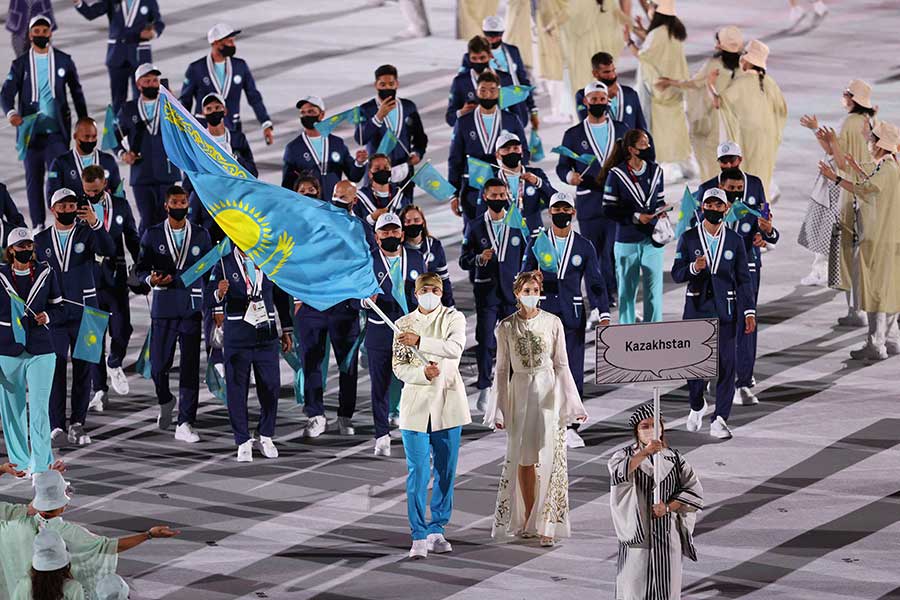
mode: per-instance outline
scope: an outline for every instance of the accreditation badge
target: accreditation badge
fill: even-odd
[[[268,317],[264,300],[251,300],[248,304],[243,320],[254,327],[260,327],[268,322]]]

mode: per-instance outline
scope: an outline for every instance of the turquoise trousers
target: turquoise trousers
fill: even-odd
[[[51,445],[49,414],[49,399],[56,363],[56,354],[31,355],[25,352],[17,356],[0,356],[0,414],[9,461],[17,465],[19,470],[30,469],[32,473],[47,471],[53,460]]]
[[[663,274],[663,248],[655,247],[648,239],[637,243],[615,242],[614,251],[619,298],[618,307],[620,324],[631,324],[635,322],[636,297],[639,285],[643,283],[643,322],[657,322],[662,320]]]

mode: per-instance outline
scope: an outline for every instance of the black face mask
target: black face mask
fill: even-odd
[[[717,210],[711,209],[703,209],[703,214],[704,220],[714,225],[721,223],[724,217],[724,213]]]
[[[236,47],[231,45],[226,45],[220,48],[219,53],[224,57],[233,57],[236,52]]]
[[[502,40],[497,40],[499,41],[491,42],[490,44],[492,49],[498,49],[500,48],[502,44]]]
[[[472,68],[473,69],[478,73],[482,73],[489,65],[488,61],[483,63],[470,63]]]
[[[391,179],[391,171],[382,169],[375,171],[371,174],[371,177],[374,182],[379,185],[384,185],[389,183]]]
[[[617,76],[616,76],[609,79],[599,79],[600,83],[601,82],[608,87],[609,87],[616,83],[617,79]]]
[[[348,203],[335,201],[336,200],[331,200],[331,204],[336,207],[343,210],[348,211],[350,210],[350,206]]]
[[[384,251],[389,252],[394,252],[398,250],[402,242],[399,237],[388,237],[380,240],[381,247]]]
[[[77,143],[80,150],[82,154],[89,154],[93,152],[97,144],[96,140],[94,141],[78,141]]]
[[[390,98],[395,98],[397,90],[395,89],[378,89],[378,97],[383,100]]]
[[[14,259],[20,263],[27,263],[32,259],[33,255],[33,250],[14,250]]]
[[[300,119],[302,126],[306,129],[313,129],[315,125],[318,121],[318,116],[312,116],[306,115],[308,116],[301,116]]]
[[[68,226],[74,223],[77,215],[75,211],[70,212],[64,212],[58,213],[56,217],[60,224]]]
[[[599,118],[607,114],[608,108],[608,104],[588,104],[588,110],[591,116]]]
[[[518,167],[521,161],[522,156],[521,153],[512,152],[508,154],[501,156],[501,160],[504,166],[512,169]]]
[[[36,36],[32,38],[32,41],[38,48],[43,49],[49,45],[50,39],[48,36]]]
[[[479,98],[478,100],[481,107],[486,109],[490,109],[496,106],[498,102],[498,98]]]
[[[215,111],[204,116],[208,124],[212,126],[218,126],[223,120],[225,116],[225,111]]]
[[[729,200],[732,204],[743,199],[744,193],[743,191],[726,191],[726,195]]]
[[[102,191],[99,194],[93,195],[86,193],[83,194],[84,199],[88,201],[89,203],[93,204],[97,204],[101,202],[104,195]]]
[[[504,199],[502,200],[487,200],[486,203],[489,209],[495,213],[499,213],[506,209],[508,205],[508,201]]]
[[[143,96],[149,100],[154,100],[158,97],[159,93],[159,86],[152,86],[150,87],[146,87],[142,88],[141,92],[142,96]]]
[[[569,226],[572,219],[572,215],[567,213],[555,213],[551,215],[551,219],[554,226],[563,229]]]
[[[403,228],[406,239],[411,239],[416,238],[423,233],[424,228],[424,224],[411,224],[403,226]]]
[[[188,212],[188,208],[168,208],[167,210],[170,217],[176,221],[180,221],[184,220]]]
[[[652,151],[650,147],[648,147],[643,149],[639,149],[637,155],[640,159],[644,161],[648,161],[652,160]]]

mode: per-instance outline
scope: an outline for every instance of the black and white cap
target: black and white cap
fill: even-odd
[[[402,223],[398,215],[392,212],[387,212],[378,217],[376,222],[375,229],[376,231],[391,225],[394,225],[399,228],[402,228]]]
[[[43,23],[48,26],[52,27],[51,19],[47,15],[40,14],[36,15],[30,19],[28,28],[29,30],[33,27],[38,24]]]
[[[633,429],[642,421],[646,419],[653,418],[654,415],[653,404],[648,402],[637,407],[637,408],[631,416],[629,420],[629,427]]]
[[[224,99],[220,94],[214,92],[210,93],[203,97],[201,104],[201,107],[204,107],[211,102],[216,101],[220,102],[224,107],[226,103]]]
[[[564,192],[557,192],[551,196],[548,209],[558,204],[565,204],[571,207],[575,208],[575,203],[574,199],[570,193]]]

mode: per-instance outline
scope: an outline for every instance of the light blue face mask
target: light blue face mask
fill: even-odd
[[[521,295],[516,298],[525,308],[533,309],[537,307],[540,300],[540,296],[534,295]]]

